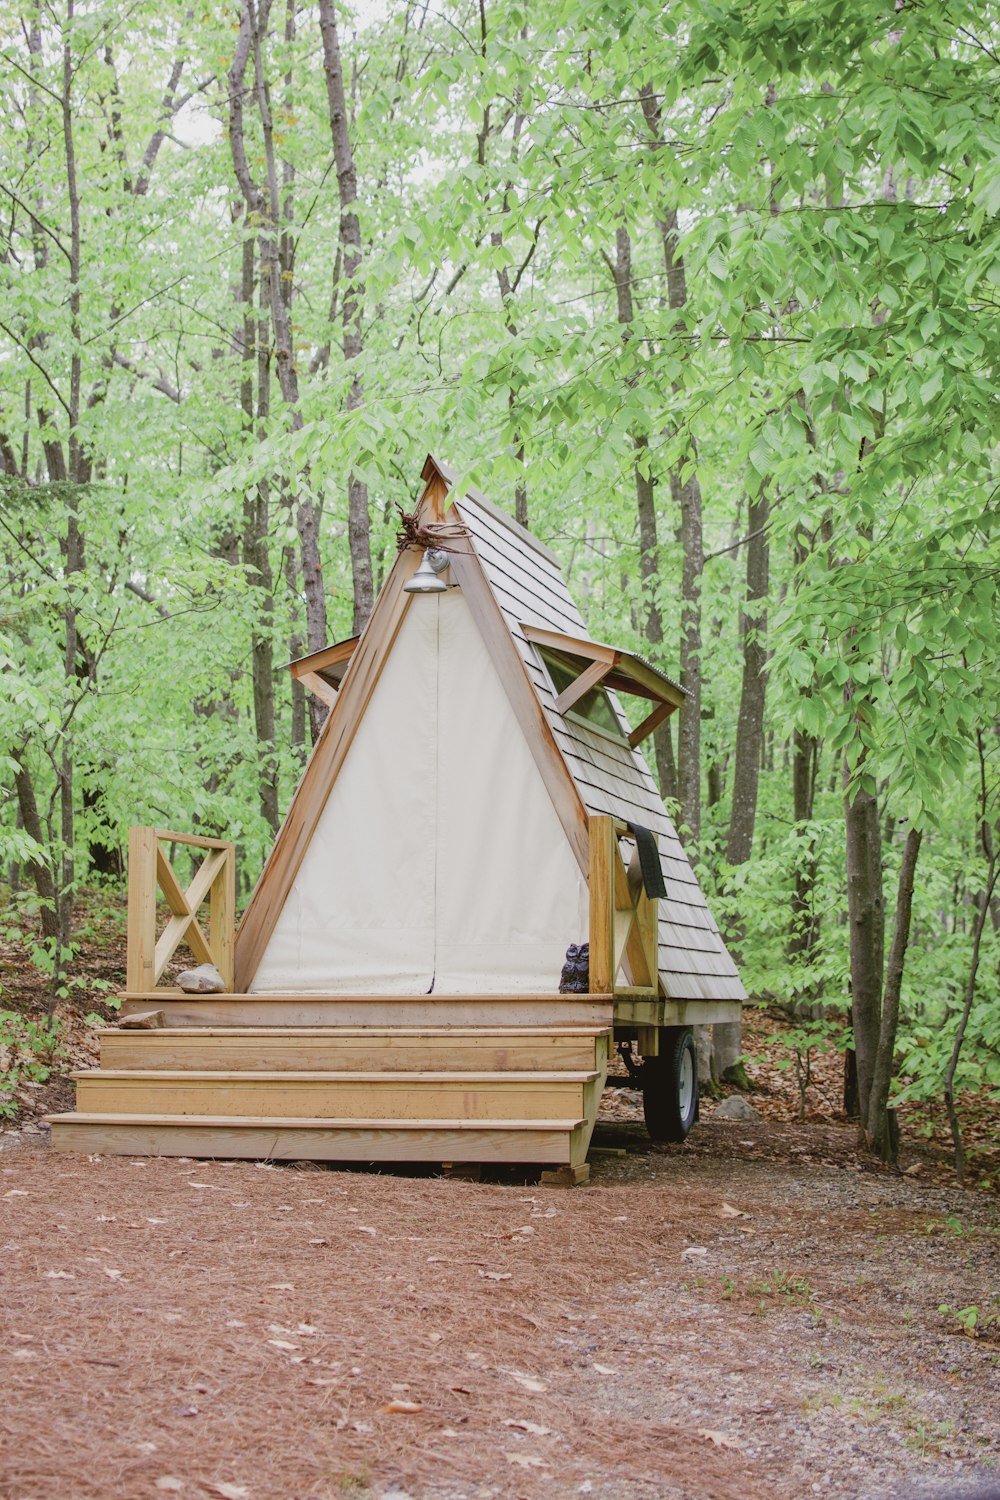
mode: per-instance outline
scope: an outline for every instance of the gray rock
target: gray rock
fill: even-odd
[[[739,1121],[755,1121],[761,1118],[757,1110],[742,1097],[735,1094],[726,1098],[713,1113],[715,1118]]]
[[[176,981],[180,989],[186,993],[201,994],[215,994],[224,992],[224,981],[217,967],[211,964],[202,964],[191,970],[185,971],[178,975]]]

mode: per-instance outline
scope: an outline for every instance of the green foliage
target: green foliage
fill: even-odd
[[[64,1053],[59,1024],[45,1025],[10,1010],[0,1010],[0,1119],[14,1117],[18,1112],[18,1096],[26,1084],[40,1084],[47,1081],[54,1065]]]

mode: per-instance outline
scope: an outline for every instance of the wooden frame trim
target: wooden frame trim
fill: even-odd
[[[675,711],[675,705],[661,701],[641,722],[628,736],[628,742],[631,748],[635,748],[657,728],[659,724]]]
[[[555,700],[556,710],[561,714],[565,713],[606,677],[611,668],[606,661],[595,661],[582,672]]]
[[[403,588],[418,566],[418,553],[411,548],[399,554],[358,643],[345,678],[319,736],[284,821],[236,932],[236,986],[247,993],[327,800],[349,750],[412,598]],[[428,483],[417,508],[438,519],[446,492],[444,481],[434,476]]]
[[[607,679],[606,686],[681,708],[689,694],[668,677],[632,653],[609,645],[563,634],[521,621],[520,628],[527,639],[534,644],[555,651],[607,664]]]
[[[129,831],[126,983],[129,990],[138,987],[152,993],[180,942],[186,942],[197,961],[217,966],[227,993],[232,991],[234,982],[235,880],[235,845],[228,841],[135,825]],[[206,854],[186,890],[181,885],[164,850],[163,843],[179,844],[203,850]],[[158,886],[171,914],[160,936],[156,936]],[[207,897],[209,904],[207,936],[198,912]]]
[[[294,674],[297,680],[331,709],[337,700],[338,690],[315,672],[302,671]]]
[[[360,636],[355,636],[329,646],[288,663],[288,669],[294,678],[301,680],[308,674],[314,674],[351,659],[360,641]]]
[[[645,893],[637,848],[626,870],[617,839],[628,831],[623,820],[607,814],[592,814],[589,819],[590,853],[588,875],[590,913],[589,932],[590,990],[655,999],[658,991],[658,901]],[[626,981],[618,982],[622,971]]]

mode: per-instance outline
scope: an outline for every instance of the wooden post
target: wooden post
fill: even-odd
[[[607,994],[614,992],[614,860],[617,856],[614,846],[614,819],[607,815],[591,815],[588,820],[589,842],[589,969],[591,993]]]
[[[231,843],[226,846],[224,867],[214,879],[210,891],[209,928],[209,941],[214,954],[216,964],[222,976],[226,994],[234,991],[235,947],[235,914],[236,900],[235,877],[235,846]]]
[[[133,826],[129,831],[127,874],[128,899],[127,916],[127,950],[126,989],[133,993],[148,993],[153,989],[155,981],[156,903],[157,885],[157,842],[155,829],[144,826]]]

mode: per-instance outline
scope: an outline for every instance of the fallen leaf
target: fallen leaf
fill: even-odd
[[[545,1468],[549,1466],[539,1457],[534,1455],[512,1454],[504,1455],[509,1462],[513,1463],[525,1468]]]
[[[720,1211],[720,1216],[724,1218],[747,1218],[751,1216],[736,1208],[727,1202],[723,1201]]]
[[[205,1183],[188,1180],[187,1186],[197,1189],[220,1191],[227,1191],[232,1190],[223,1185]]]
[[[4,1198],[9,1198],[17,1196],[28,1196],[31,1194],[26,1190],[11,1189],[4,1193]]]
[[[499,1282],[512,1279],[512,1273],[502,1273],[491,1271],[484,1271],[480,1270],[478,1274],[481,1278]]]
[[[509,1372],[514,1380],[525,1389],[533,1393],[541,1393],[547,1390],[545,1383],[534,1377],[513,1372]]]
[[[221,1500],[249,1500],[250,1492],[246,1487],[226,1482],[213,1482],[201,1481],[202,1487],[211,1494],[221,1497]]]
[[[180,1417],[187,1418],[196,1417],[199,1413],[199,1409],[193,1405],[177,1409],[176,1415]]]
[[[101,1215],[96,1216],[96,1222],[102,1223],[115,1222],[117,1217],[115,1216]]]
[[[155,1488],[160,1491],[167,1492],[180,1492],[184,1487],[183,1481],[176,1477],[171,1475],[164,1475],[157,1479],[155,1483]]]
[[[304,1383],[308,1385],[318,1387],[329,1387],[338,1384],[338,1381],[332,1378],[308,1378]]]
[[[377,1231],[372,1227],[361,1225],[355,1225],[354,1228],[361,1232],[372,1235],[376,1235]]]
[[[278,1283],[274,1284],[269,1284],[268,1289],[275,1290],[292,1291],[295,1289],[293,1284],[287,1283]]]
[[[312,1246],[329,1246],[329,1240],[324,1238],[317,1238],[308,1240],[308,1244]]]
[[[696,1429],[696,1435],[710,1442],[716,1447],[730,1449],[740,1449],[741,1446],[739,1442],[725,1433],[719,1431],[707,1429]]]
[[[616,1369],[598,1363],[594,1363],[592,1367],[597,1373],[604,1375],[615,1375],[619,1373]]]
[[[147,1217],[146,1222],[152,1224],[161,1224],[167,1222],[166,1220],[160,1218],[152,1217]]]
[[[44,1273],[45,1278],[50,1279],[75,1279],[75,1273],[70,1273],[63,1270],[51,1270]]]
[[[433,1332],[428,1335],[428,1341],[434,1344],[441,1342],[444,1336],[441,1332]]]
[[[102,1267],[104,1274],[114,1281],[123,1279],[123,1272],[118,1269],[107,1267]]]
[[[393,1399],[380,1408],[381,1412],[387,1414],[413,1414],[421,1412],[423,1408],[422,1403],[398,1399]]]
[[[278,1339],[269,1339],[267,1342],[271,1345],[285,1351],[293,1351],[297,1350],[299,1346],[286,1340]]]
[[[504,1419],[503,1426],[523,1431],[536,1436],[544,1436],[551,1434],[551,1429],[527,1420],[511,1419]]]

